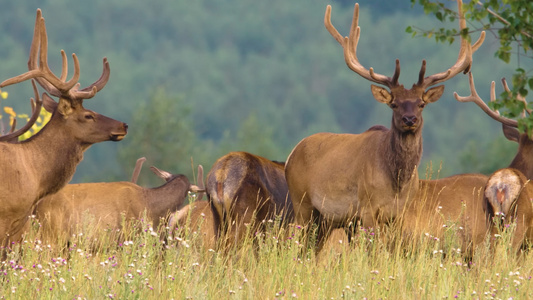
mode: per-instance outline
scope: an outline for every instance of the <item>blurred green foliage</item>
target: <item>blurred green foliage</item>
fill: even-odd
[[[533,69],[532,65],[533,55],[533,3],[529,0],[492,0],[488,1],[471,1],[463,3],[463,8],[469,26],[462,34],[466,34],[483,30],[487,31],[497,39],[499,43],[498,48],[494,50],[494,56],[506,63],[511,63],[517,67],[511,77],[511,89],[510,93],[502,91],[497,101],[490,103],[491,107],[499,110],[506,116],[513,118],[518,118],[527,105],[523,102],[516,99],[520,97],[526,97],[533,88]],[[446,2],[426,0],[411,0],[413,5],[417,3],[423,7],[425,13],[434,15],[440,22],[456,22],[457,16],[457,9],[449,8]],[[421,35],[427,37],[434,37],[437,42],[447,42],[452,43],[458,35],[457,30],[442,28],[416,31],[412,26],[408,26],[406,31],[415,35]],[[533,116],[529,115],[519,121],[521,131],[533,134]],[[529,103],[526,109],[533,109],[533,104]]]
[[[53,70],[60,70],[60,49],[77,54],[80,60],[82,88],[96,80],[101,74],[101,58],[108,57],[111,68],[111,77],[106,87],[94,98],[84,102],[84,106],[130,124],[129,134],[119,143],[96,144],[88,150],[74,177],[75,182],[90,181],[129,180],[137,157],[146,156],[148,165],[153,165],[174,173],[184,173],[190,176],[198,163],[208,170],[217,158],[233,150],[249,151],[275,160],[284,161],[294,146],[305,136],[322,131],[359,133],[376,124],[390,125],[391,113],[390,108],[372,99],[370,83],[348,69],[345,64],[342,49],[323,26],[325,6],[332,3],[332,21],[342,35],[347,35],[351,21],[354,1],[292,1],[212,0],[104,1],[31,0],[22,2],[0,0],[0,76],[2,80],[25,72],[36,8],[40,7],[47,22],[49,41],[49,60]],[[412,37],[402,29],[413,24],[425,29],[435,25],[435,20],[420,9],[411,9],[410,1],[359,1],[361,34],[357,55],[363,64],[383,74],[393,74],[395,58],[401,59],[402,69],[401,82],[408,86],[416,82],[422,59],[428,60],[427,73],[436,73],[448,69],[456,60],[459,45],[435,44],[432,40]],[[502,134],[499,125],[474,105],[458,103],[453,97],[453,90],[463,95],[469,92],[467,76],[459,75],[447,82],[444,97],[425,109],[424,150],[422,168],[429,162],[442,166],[442,175],[484,170],[483,162],[467,167],[460,158],[491,146]],[[484,99],[488,99],[490,82],[513,73],[515,68],[493,57],[496,39],[490,37],[473,57],[478,91]],[[32,94],[29,82],[6,88],[17,112],[29,111],[26,99]],[[506,166],[515,154],[511,151],[492,158],[500,168]],[[139,182],[142,186],[156,184],[146,167]]]

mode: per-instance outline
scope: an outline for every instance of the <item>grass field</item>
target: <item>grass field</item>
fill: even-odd
[[[2,266],[0,296],[4,299],[292,299],[533,299],[533,288],[531,277],[533,273],[533,256],[527,251],[517,256],[507,245],[512,231],[498,235],[495,249],[489,250],[488,244],[478,248],[472,260],[467,262],[459,249],[453,247],[453,238],[442,241],[423,235],[417,247],[397,247],[394,251],[383,242],[386,235],[395,235],[392,231],[387,233],[369,229],[359,229],[352,242],[348,243],[342,233],[335,232],[324,249],[318,256],[304,246],[301,228],[292,226],[281,231],[272,221],[270,228],[264,233],[248,239],[237,249],[218,251],[204,248],[199,234],[187,230],[181,231],[170,241],[162,242],[159,234],[153,231],[148,224],[139,223],[136,230],[130,230],[120,239],[107,233],[92,234],[88,225],[73,238],[67,250],[60,251],[38,240],[38,223],[34,221],[33,228],[20,245],[16,245]]]

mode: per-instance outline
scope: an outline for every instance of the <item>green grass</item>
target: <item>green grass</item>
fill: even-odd
[[[203,248],[199,236],[189,231],[175,237],[172,241],[162,242],[159,235],[150,229],[149,225],[141,222],[136,229],[125,234],[124,241],[117,242],[115,235],[108,240],[109,233],[92,234],[79,231],[67,250],[57,250],[50,246],[42,244],[38,238],[38,224],[34,224],[31,231],[2,264],[0,297],[7,299],[292,299],[528,299],[533,298],[533,286],[531,282],[533,259],[530,251],[518,256],[508,247],[510,233],[505,232],[498,236],[499,241],[494,250],[489,250],[488,243],[478,248],[471,262],[466,262],[459,250],[453,247],[454,240],[439,241],[424,235],[417,247],[396,247],[394,251],[383,242],[391,233],[360,229],[350,244],[340,235],[334,235],[318,256],[311,250],[304,247],[301,228],[292,226],[284,230],[276,229],[276,222],[271,223],[267,231],[243,242],[240,248],[217,251]],[[94,244],[94,237],[101,243]],[[90,232],[90,225],[84,228]]]

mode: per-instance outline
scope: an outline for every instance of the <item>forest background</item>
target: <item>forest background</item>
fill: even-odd
[[[344,61],[342,48],[324,28],[323,21],[326,5],[332,4],[332,22],[343,35],[348,35],[355,1],[279,1],[226,0],[86,1],[46,0],[0,1],[0,80],[25,72],[33,30],[36,8],[42,8],[49,36],[49,62],[56,74],[60,72],[60,48],[78,55],[81,67],[81,84],[85,87],[100,77],[102,57],[108,57],[111,68],[111,77],[106,87],[93,99],[84,101],[86,107],[129,124],[129,134],[119,143],[108,142],[92,146],[87,152],[72,182],[128,180],[136,159],[145,155],[148,164],[173,172],[192,176],[191,160],[209,169],[216,159],[231,151],[246,151],[284,162],[292,149],[302,138],[319,131],[359,133],[376,124],[390,125],[392,113],[388,107],[375,101],[370,91],[370,83],[348,69]],[[490,118],[472,103],[459,103],[452,97],[455,90],[461,95],[469,95],[468,76],[460,74],[446,83],[445,93],[440,100],[424,109],[424,154],[419,174],[424,177],[429,166],[432,178],[467,172],[490,173],[509,164],[518,146],[503,137],[500,124]],[[457,23],[440,24],[408,0],[359,0],[361,36],[357,56],[366,68],[372,67],[379,73],[392,76],[396,57],[401,60],[400,82],[409,87],[416,82],[422,59],[428,62],[426,75],[441,72],[450,67],[457,59],[459,44],[437,44],[432,38],[414,37],[405,31],[407,27],[430,28],[446,26],[457,29]],[[488,102],[490,82],[496,80],[497,94],[502,91],[500,79],[511,75],[518,65],[529,72],[533,67],[531,60],[506,64],[493,55],[500,43],[489,34],[484,44],[474,55],[473,73],[480,96]],[[30,112],[29,98],[33,96],[30,82],[2,89],[9,93],[9,98],[0,101],[0,106],[11,106],[18,112]],[[142,185],[152,186],[160,183],[146,168],[138,182]],[[69,64],[72,74],[72,61],[69,55]]]

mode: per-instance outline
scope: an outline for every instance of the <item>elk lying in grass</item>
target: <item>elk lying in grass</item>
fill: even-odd
[[[272,161],[262,157],[245,152],[231,152],[216,161],[207,176],[206,191],[213,210],[215,229],[217,238],[224,238],[227,245],[234,244],[242,240],[247,230],[244,224],[250,224],[254,227],[248,229],[253,233],[261,229],[263,221],[272,220],[280,218],[282,222],[291,222],[293,218],[293,211],[284,174],[284,163]]]
[[[483,242],[487,233],[487,223],[482,207],[483,191],[488,177],[482,174],[461,174],[434,180],[420,180],[418,193],[413,193],[413,197],[407,200],[402,217],[402,225],[401,229],[403,242],[417,243],[421,237],[433,239],[443,240],[450,229],[453,235],[457,237],[459,245],[454,245],[471,257],[475,246]]]
[[[171,237],[177,237],[181,235],[186,236],[188,231],[190,237],[192,232],[201,235],[201,243],[205,249],[214,249],[216,240],[215,233],[215,226],[213,213],[209,201],[203,200],[199,200],[186,205],[177,212],[172,215],[169,221],[169,227],[172,232]]]
[[[319,231],[318,242],[325,240],[330,228],[342,227],[353,221],[357,221],[364,226],[377,226],[385,222],[392,222],[403,210],[406,200],[419,190],[418,167],[422,153],[422,129],[423,125],[422,112],[425,105],[437,101],[443,93],[444,86],[430,87],[469,70],[472,62],[472,53],[478,49],[484,40],[484,32],[475,44],[471,45],[467,39],[461,37],[461,46],[456,63],[446,71],[425,77],[426,61],[423,61],[418,80],[410,90],[398,83],[400,72],[399,60],[396,60],[396,68],[392,78],[374,72],[373,68],[367,69],[359,63],[356,53],[360,32],[358,25],[359,7],[356,3],[349,37],[343,38],[331,23],[331,5],[326,8],[325,25],[330,33],[344,49],[344,57],[349,68],[367,80],[389,87],[390,92],[382,87],[371,85],[372,92],[377,101],[388,105],[393,111],[391,129],[381,126],[375,126],[360,134],[345,134],[319,133],[308,137],[299,142],[289,155],[286,166],[286,177],[294,207],[296,224],[304,225],[314,222],[324,228]],[[465,19],[461,12],[462,3],[458,0],[460,30],[466,29]]]
[[[41,11],[37,10],[34,34],[28,62],[28,72],[0,83],[1,88],[33,78],[49,93],[59,98],[59,104],[43,93],[43,105],[49,111],[54,111],[50,120],[36,135],[20,143],[12,143],[14,135],[6,135],[0,138],[0,204],[0,241],[5,245],[10,241],[19,241],[23,229],[38,200],[61,189],[71,178],[78,164],[83,158],[83,154],[92,144],[105,141],[121,141],[127,133],[127,125],[84,108],[82,104],[84,99],[91,98],[106,85],[110,73],[109,64],[105,58],[103,62],[104,68],[102,75],[98,80],[86,88],[80,90],[78,82],[80,71],[77,57],[73,53],[74,65],[74,76],[67,82],[67,58],[62,50],[63,66],[61,77],[56,77],[49,68],[47,61],[47,36],[44,20],[41,15]],[[37,108],[33,113],[38,114]]]
[[[151,167],[153,172],[167,182],[158,188],[144,188],[131,182],[85,183],[67,185],[57,193],[43,198],[36,206],[34,213],[41,224],[42,237],[45,242],[53,244],[57,242],[66,241],[84,225],[88,222],[94,222],[91,226],[91,231],[97,232],[103,229],[107,229],[115,231],[121,230],[126,223],[132,220],[139,220],[145,216],[155,229],[159,228],[161,220],[165,218],[171,213],[178,210],[184,202],[189,192],[202,192],[199,187],[190,183],[185,175],[176,175]]]

